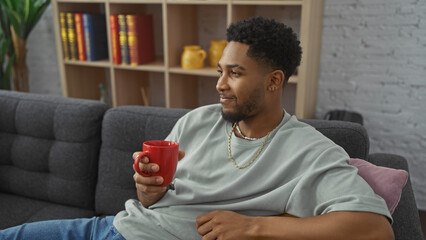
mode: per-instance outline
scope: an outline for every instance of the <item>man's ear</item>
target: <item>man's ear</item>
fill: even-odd
[[[268,91],[272,91],[271,92],[278,90],[277,89],[283,88],[282,87],[284,83],[284,78],[285,76],[283,71],[281,70],[273,70],[269,75],[268,83],[267,87]]]

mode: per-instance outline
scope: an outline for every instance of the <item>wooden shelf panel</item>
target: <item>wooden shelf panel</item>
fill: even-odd
[[[291,84],[297,84],[299,80],[299,77],[297,76],[291,76],[289,79],[288,83]]]
[[[90,67],[105,67],[107,68],[112,66],[109,60],[91,61],[80,61],[64,60],[64,63],[67,65],[87,66]]]
[[[204,0],[167,0],[167,4],[169,5],[176,4],[180,4],[197,5],[224,5],[228,4],[228,1],[224,0],[212,0],[208,1]]]
[[[279,0],[273,1],[269,0],[263,1],[251,0],[253,1],[248,0],[244,0],[238,1],[240,0],[235,0],[231,3],[234,5],[281,5],[286,6],[297,5],[301,6],[302,4],[302,0]]]
[[[141,65],[136,66],[124,65],[113,65],[115,69],[138,70],[143,71],[164,72],[165,72],[166,68],[164,62],[164,61],[159,58],[157,58],[157,60],[153,62]]]
[[[99,84],[103,83],[104,85],[108,85],[109,79],[109,71],[108,67],[81,65],[77,64],[66,64],[65,67],[66,76],[68,80],[65,87],[66,91],[66,96],[68,97],[83,98],[87,99],[100,100],[100,93]]]
[[[107,0],[92,0],[89,2],[86,0],[58,0],[55,2],[62,3],[85,3],[83,4],[92,3],[106,3],[109,1]]]
[[[190,75],[202,76],[213,77],[218,77],[217,67],[206,67],[202,69],[194,69],[190,70],[188,69],[184,69],[180,67],[173,67],[169,69],[170,74],[171,73],[181,74]]]
[[[107,2],[111,3],[126,4],[160,4],[164,2],[161,0],[110,0]]]

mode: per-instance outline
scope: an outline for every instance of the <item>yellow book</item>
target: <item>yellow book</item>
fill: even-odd
[[[76,37],[75,26],[74,13],[66,13],[68,36],[69,45],[70,53],[70,59],[74,61],[76,61],[78,58],[78,54]]]
[[[60,12],[60,28],[61,36],[63,51],[64,58],[65,60],[69,60],[70,58],[69,46],[67,29],[66,14],[65,12]]]

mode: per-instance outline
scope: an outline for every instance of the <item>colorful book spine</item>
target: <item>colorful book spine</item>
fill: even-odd
[[[66,14],[65,12],[61,12],[59,13],[60,19],[60,26],[61,38],[63,50],[64,59],[67,60],[71,59],[70,58],[69,46],[67,28]]]
[[[111,40],[113,57],[113,63],[116,64],[121,64],[120,42],[119,35],[118,16],[114,14],[115,15],[110,15],[110,20]]]
[[[68,40],[69,44],[70,58],[71,60],[75,61],[78,59],[77,44],[76,40],[75,27],[74,14],[72,13],[66,13],[67,25]]]
[[[86,57],[88,61],[94,61],[103,59],[108,58],[108,51],[106,29],[106,23],[104,14],[93,14],[83,13],[83,19],[84,35],[86,47]]]
[[[128,37],[129,52],[130,60],[130,65],[135,66],[147,63],[155,60],[154,42],[153,19],[152,15],[132,15],[134,14],[126,16],[127,23]]]
[[[119,40],[121,56],[121,60],[123,65],[127,65],[130,64],[129,47],[128,43],[128,39],[127,34],[128,34],[127,27],[126,19],[126,15],[120,14],[118,15],[119,35]]]
[[[74,15],[75,23],[76,35],[77,43],[78,55],[78,59],[81,61],[85,61],[86,59],[85,41],[84,36],[84,30],[82,16],[84,14],[80,13],[75,13]]]

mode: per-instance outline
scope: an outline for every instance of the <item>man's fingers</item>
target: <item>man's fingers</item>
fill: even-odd
[[[147,173],[155,173],[159,171],[159,165],[154,163],[150,163],[146,164],[142,163],[139,163],[139,168],[142,172]]]
[[[209,223],[211,222],[206,222],[200,225],[199,225],[197,221],[197,229],[198,233],[202,236],[204,236],[213,230],[212,229],[212,228]]]
[[[134,160],[135,159],[137,158],[137,156],[142,152],[134,152],[132,156]]]
[[[196,218],[196,226],[197,228],[203,225],[208,222],[212,219],[214,215],[213,216],[213,212],[209,212],[211,213],[208,213],[201,215]]]
[[[156,185],[160,185],[162,184],[164,180],[163,177],[159,176],[145,177],[137,173],[135,173],[134,176],[134,180],[137,184],[146,185],[150,185],[154,186]]]
[[[185,156],[185,152],[183,151],[179,151],[178,154],[178,160],[180,160]]]

